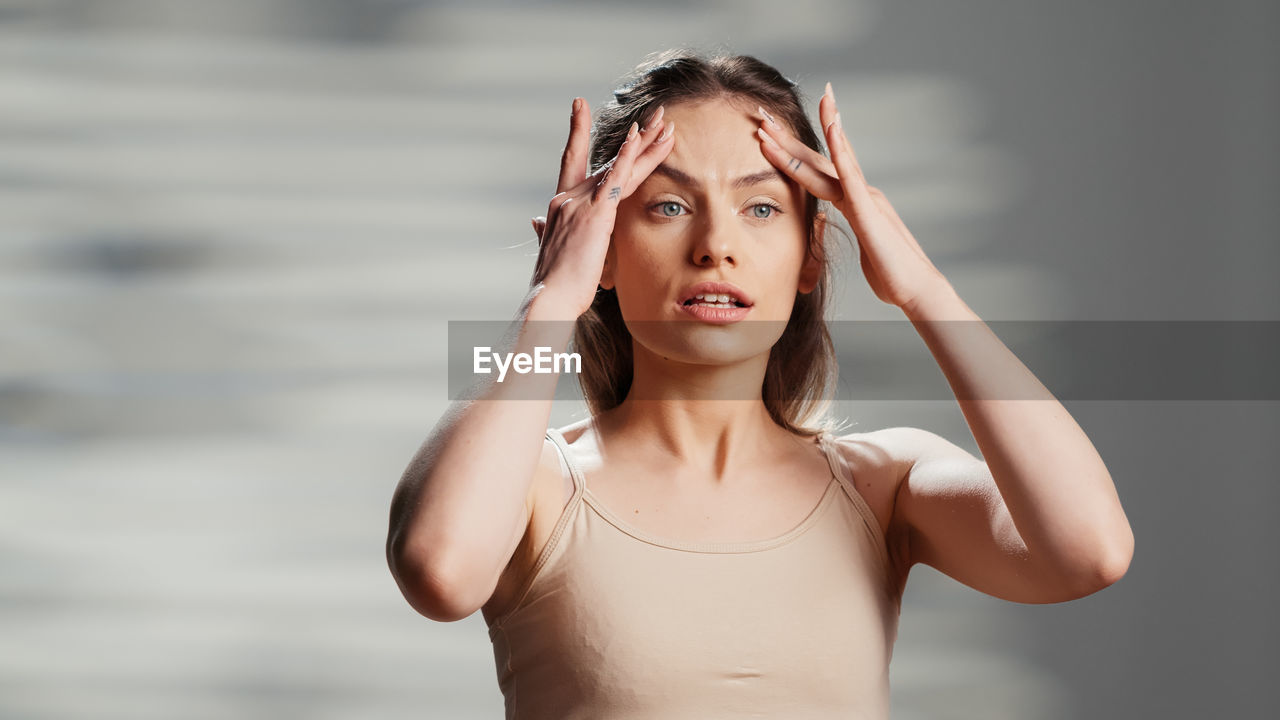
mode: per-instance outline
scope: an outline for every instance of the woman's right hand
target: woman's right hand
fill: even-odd
[[[670,140],[676,123],[663,121],[663,107],[653,113],[643,129],[633,122],[628,137],[615,157],[591,175],[587,175],[591,115],[585,99],[575,98],[569,137],[562,159],[557,192],[548,205],[547,216],[532,220],[539,235],[540,249],[531,284],[533,288],[542,285],[539,295],[562,305],[574,320],[591,307],[601,278],[619,203],[631,194],[667,156],[675,144]]]

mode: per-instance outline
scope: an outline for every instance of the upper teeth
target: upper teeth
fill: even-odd
[[[735,297],[725,294],[699,294],[695,295],[695,300],[701,300],[710,303],[722,303],[738,302]]]

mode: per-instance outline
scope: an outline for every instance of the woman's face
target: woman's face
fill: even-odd
[[[637,343],[669,359],[702,364],[730,362],[766,354],[781,335],[789,319],[797,292],[812,292],[821,271],[820,262],[808,257],[803,190],[774,167],[761,151],[755,130],[760,126],[749,110],[722,98],[666,106],[665,120],[675,122],[674,146],[668,157],[619,207],[601,285],[616,290],[621,312]],[[730,297],[731,308],[711,307],[719,303],[689,297],[705,282],[730,284],[738,291],[699,293]]]

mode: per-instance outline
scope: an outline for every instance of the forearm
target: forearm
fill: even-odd
[[[1133,553],[1133,535],[1109,473],[1090,440],[1063,406],[960,298],[949,284],[942,283],[904,310],[935,358],[950,385],[1018,531],[1033,559],[1065,578],[1115,577],[1123,573]]]
[[[392,504],[388,543],[388,562],[403,585],[406,572],[429,576],[421,581],[472,587],[497,577],[506,562],[520,514],[526,512],[525,504],[540,457],[558,375],[509,372],[500,383],[495,375],[472,391],[472,399],[456,402],[433,430],[409,464],[397,488]],[[532,354],[537,347],[550,347],[552,352],[564,352],[569,341],[573,320],[534,292],[521,307],[513,324],[515,335],[503,352]]]

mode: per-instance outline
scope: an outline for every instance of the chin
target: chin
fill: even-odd
[[[713,325],[682,321],[627,323],[634,340],[654,354],[679,362],[700,365],[725,365],[739,363],[769,353],[785,330],[786,321],[746,321],[728,325]]]

